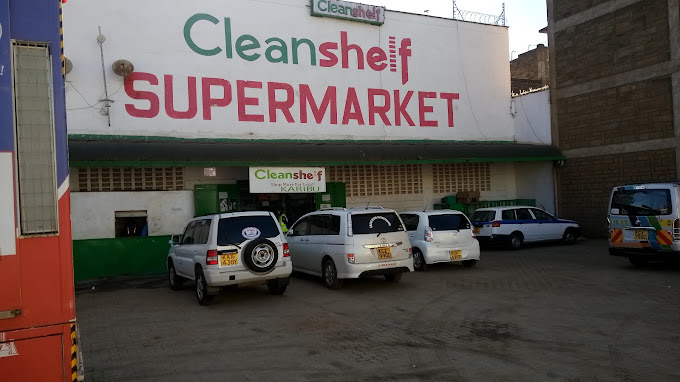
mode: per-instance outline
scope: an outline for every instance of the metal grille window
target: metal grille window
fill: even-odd
[[[330,167],[328,172],[330,182],[342,182],[346,184],[346,194],[350,197],[414,194],[421,194],[423,189],[422,182],[422,173],[420,165],[383,165],[379,166],[361,165],[352,165],[348,166],[342,166]]]
[[[20,226],[22,235],[58,233],[56,167],[51,60],[48,44],[16,42],[12,42],[13,64],[15,118]]]
[[[434,193],[447,193],[456,192],[464,190],[470,190],[489,191],[491,187],[490,163],[449,163],[447,164],[433,164],[433,185]]]
[[[92,168],[79,168],[78,171],[77,191],[84,192],[121,191],[159,191],[184,190],[183,174],[182,167],[145,167],[135,168],[131,167],[121,168],[101,167],[103,168],[94,167]]]

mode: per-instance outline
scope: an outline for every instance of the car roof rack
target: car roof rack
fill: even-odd
[[[329,211],[327,210],[336,211],[343,211],[348,209],[344,207],[327,207],[325,208],[320,208],[319,211]]]

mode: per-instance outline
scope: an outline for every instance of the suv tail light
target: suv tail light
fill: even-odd
[[[433,240],[433,233],[431,228],[429,227],[425,227],[424,240],[430,242],[434,241]]]
[[[347,258],[349,263],[352,264],[356,263],[355,262],[355,257],[353,253],[349,253],[348,255],[347,253]]]
[[[283,258],[290,257],[289,243],[288,245],[288,243],[284,243],[283,246]]]
[[[217,265],[218,263],[218,255],[217,250],[208,250],[206,256],[206,265]]]
[[[409,256],[409,258],[412,258],[412,248],[408,248]]]
[[[680,241],[680,219],[676,219],[674,220],[673,231],[673,240],[676,241]]]
[[[493,221],[491,226],[494,227],[500,227],[500,222],[498,221]]]

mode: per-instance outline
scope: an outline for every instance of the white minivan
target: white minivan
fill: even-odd
[[[609,239],[609,251],[611,255],[627,257],[634,266],[643,266],[650,260],[674,259],[680,257],[680,183],[673,183],[650,183],[629,185],[614,187],[610,196],[608,215]]]
[[[377,207],[365,208],[340,208],[324,209],[304,215],[288,230],[287,237],[293,261],[293,270],[322,277],[324,283],[330,290],[342,287],[343,280],[368,276],[383,275],[388,282],[398,282],[404,272],[414,271],[409,239],[402,221],[394,210]]]

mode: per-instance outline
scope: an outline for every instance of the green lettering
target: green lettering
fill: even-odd
[[[265,41],[269,45],[265,52],[265,56],[268,61],[274,63],[282,62],[287,64],[288,62],[287,46],[283,40],[279,38],[270,38]],[[280,56],[276,59],[273,55],[274,51],[278,51]],[[277,43],[281,45],[271,45],[273,43]]]
[[[266,178],[266,176],[260,175],[258,174],[265,171],[263,170],[257,170],[255,173],[255,177],[258,179],[262,179]]]
[[[336,4],[331,4],[330,8],[330,12],[334,13],[338,13],[337,12],[338,5]]]
[[[218,24],[219,20],[216,18],[208,14],[199,13],[192,16],[186,22],[183,30],[185,41],[190,48],[195,52],[202,55],[207,56],[212,56],[220,53],[222,49],[218,47],[209,50],[203,49],[196,45],[191,36],[191,30],[196,22],[203,20],[208,21],[216,25]]]
[[[260,58],[261,54],[257,53],[249,54],[244,53],[249,50],[256,49],[260,48],[260,44],[258,40],[254,36],[250,35],[241,35],[236,41],[236,53],[243,59],[249,61],[254,61]]]
[[[310,55],[310,60],[311,66],[316,66],[316,49],[314,43],[308,39],[301,39],[293,38],[292,42],[293,64],[299,64],[298,57],[298,51],[300,45],[305,44],[309,47]]]
[[[225,47],[226,57],[230,59],[232,58],[232,36],[230,18],[226,18],[224,19],[225,29]]]

